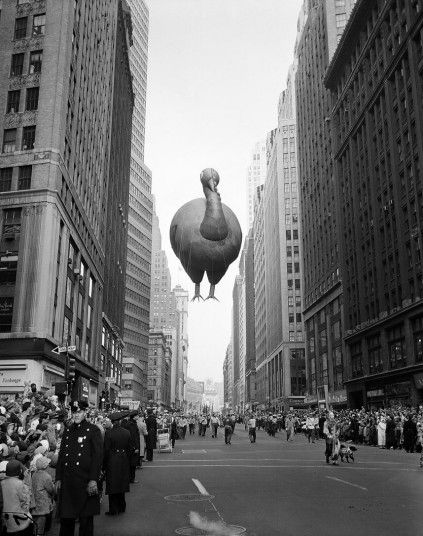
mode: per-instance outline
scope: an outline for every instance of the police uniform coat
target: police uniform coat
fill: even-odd
[[[146,448],[149,449],[156,449],[157,441],[157,421],[154,415],[150,414],[147,418],[146,421],[147,433],[146,444]]]
[[[103,443],[101,433],[97,426],[84,420],[79,424],[72,424],[64,433],[61,443],[56,470],[56,481],[61,481],[61,487],[58,500],[58,509],[60,518],[68,518],[89,517],[100,513],[100,495],[89,496],[87,492],[88,481],[99,481],[101,471],[103,455]]]
[[[131,465],[138,465],[139,461],[140,453],[140,433],[136,421],[132,419],[127,420],[129,421],[124,422],[124,426],[130,433],[133,447],[133,451],[131,455],[130,460]],[[139,452],[135,452],[136,449]]]
[[[118,494],[128,492],[130,487],[130,459],[134,451],[134,447],[130,432],[119,424],[115,424],[113,428],[106,431],[105,435],[104,452],[104,465],[106,480],[106,494]]]

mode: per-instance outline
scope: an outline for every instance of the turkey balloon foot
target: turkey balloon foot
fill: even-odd
[[[211,299],[215,299],[213,300],[220,301],[214,296],[215,286],[216,285],[211,285],[210,288],[209,295],[206,299],[206,300]]]
[[[200,298],[203,302],[204,300],[204,299],[200,294],[200,284],[196,284],[195,287],[195,292],[194,296],[191,301],[193,302],[196,300],[200,301]]]

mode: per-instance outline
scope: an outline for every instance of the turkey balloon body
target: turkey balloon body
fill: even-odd
[[[222,203],[217,188],[220,179],[218,173],[209,167],[201,173],[200,179],[203,186],[204,198],[195,199],[185,204],[177,211],[172,220],[170,228],[170,239],[172,248],[186,272],[195,284],[195,294],[193,300],[201,298],[200,291],[200,285],[205,272],[211,285],[208,298],[216,299],[214,295],[215,287],[225,274],[230,264],[238,257],[242,242],[242,232],[237,217],[229,207]]]

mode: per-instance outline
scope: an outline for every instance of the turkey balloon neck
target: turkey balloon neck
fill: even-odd
[[[217,241],[224,240],[228,234],[228,226],[223,211],[220,196],[216,193],[204,187],[204,193],[206,197],[206,208],[203,220],[200,227],[200,233],[206,240]]]

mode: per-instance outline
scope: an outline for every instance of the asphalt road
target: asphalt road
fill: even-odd
[[[153,463],[145,463],[142,470],[137,471],[138,484],[131,485],[131,491],[127,496],[127,513],[113,518],[102,515],[95,518],[95,536],[165,536],[178,533],[190,535],[211,534],[218,535],[277,536],[416,536],[423,535],[423,470],[419,469],[419,455],[368,447],[359,447],[354,464],[326,465],[324,457],[324,440],[310,445],[302,435],[295,436],[293,441],[288,443],[284,432],[280,432],[276,438],[270,438],[262,431],[258,431],[256,444],[250,444],[242,425],[238,425],[231,445],[224,445],[223,430],[219,430],[220,437],[213,439],[208,432],[205,438],[195,435],[176,442],[174,453],[155,453]],[[215,523],[215,531],[203,532],[190,524],[190,511],[201,516],[200,522]],[[105,496],[101,510],[107,510],[108,502]]]

